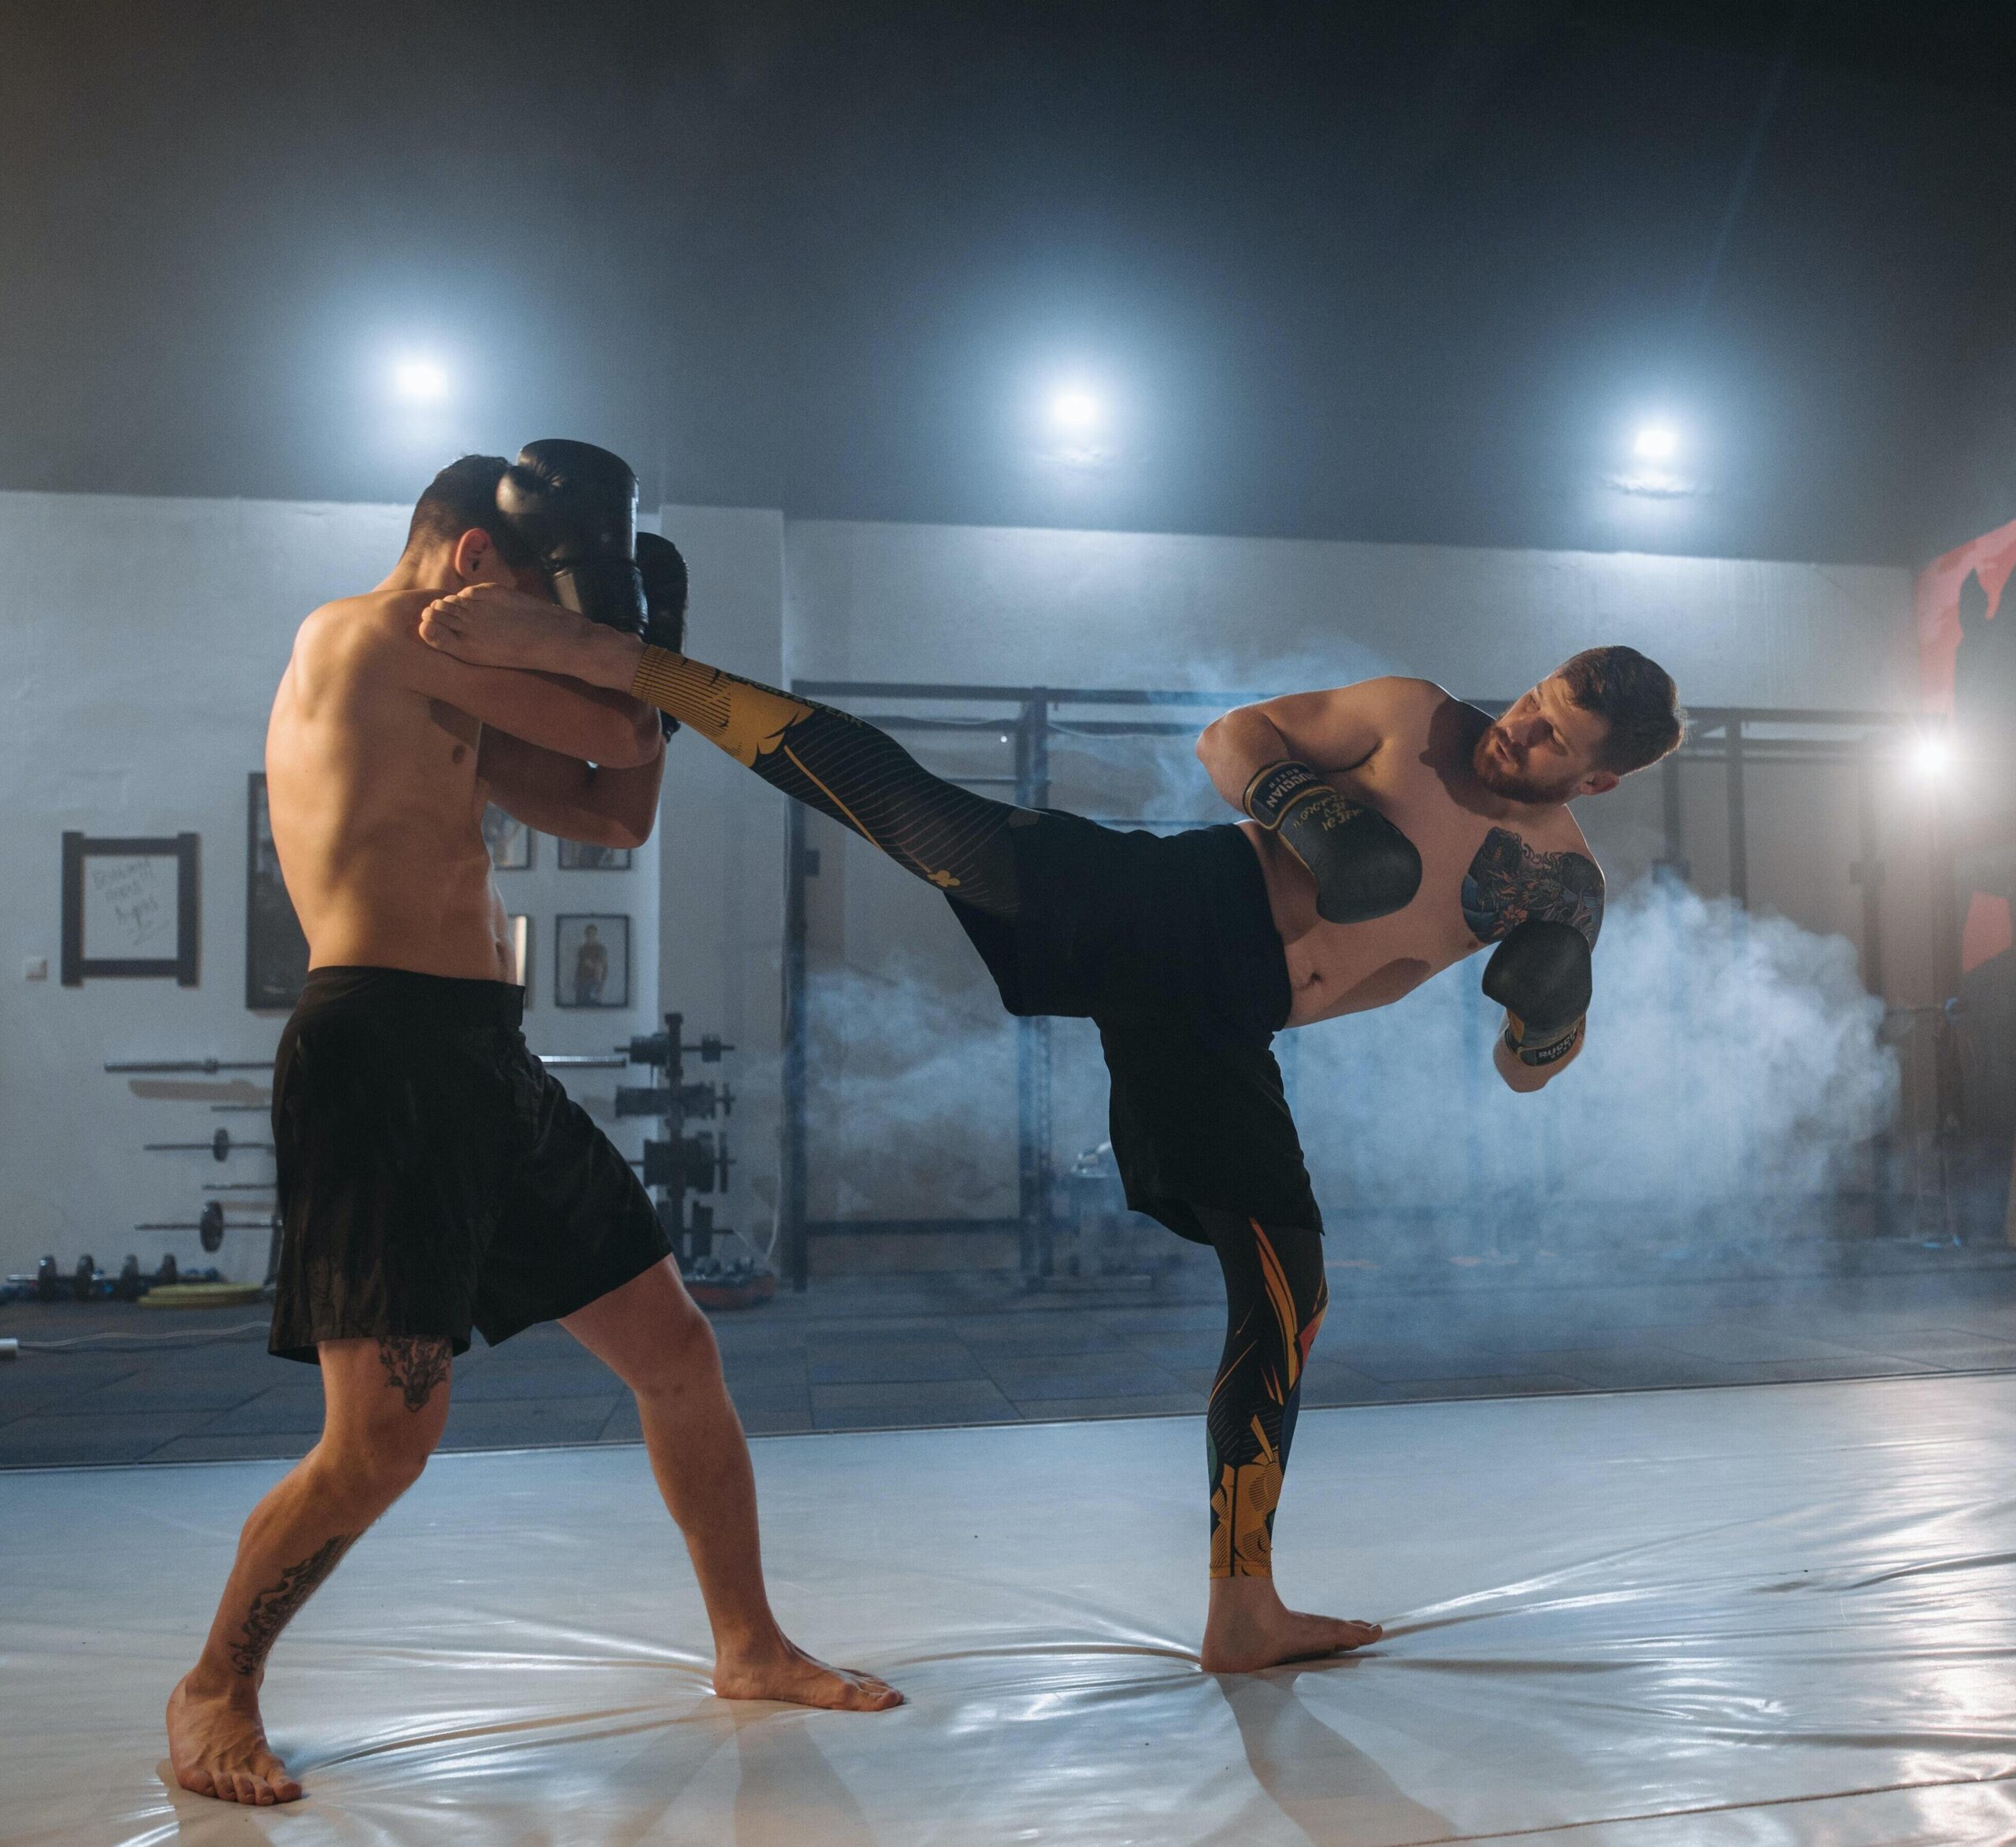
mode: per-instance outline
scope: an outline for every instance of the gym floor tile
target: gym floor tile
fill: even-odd
[[[615,1401],[569,1397],[555,1400],[506,1401],[451,1406],[442,1439],[443,1449],[595,1442],[617,1407]]]
[[[805,1375],[813,1386],[880,1382],[902,1382],[976,1379],[984,1376],[973,1355],[962,1345],[944,1345],[906,1350],[881,1348],[865,1342],[858,1351],[808,1356]]]
[[[758,1410],[776,1411],[804,1410],[809,1407],[809,1386],[802,1379],[730,1379],[728,1382],[728,1394],[740,1414]]]
[[[995,1370],[994,1380],[1003,1393],[1019,1405],[1078,1398],[1185,1394],[1194,1406],[1199,1402],[1199,1391],[1166,1371],[1139,1367],[1123,1367],[1105,1369],[1084,1368],[1067,1371],[1025,1375]]]
[[[1115,1396],[1032,1401],[1020,1406],[1026,1422],[1077,1420],[1088,1419],[1180,1416],[1202,1418],[1203,1405],[1196,1394],[1184,1393]]]
[[[262,1389],[241,1379],[215,1379],[194,1372],[176,1373],[163,1371],[135,1375],[72,1397],[69,1408],[80,1413],[107,1414],[122,1411],[170,1412],[221,1411],[248,1401]]]
[[[1562,1375],[1535,1373],[1509,1377],[1499,1375],[1463,1378],[1410,1379],[1384,1385],[1380,1401],[1398,1403],[1442,1399],[1480,1398],[1581,1393],[1585,1389],[1578,1379]]]
[[[1403,1384],[1413,1380],[1501,1377],[1510,1379],[1534,1369],[1534,1355],[1453,1347],[1440,1341],[1432,1348],[1336,1341],[1334,1344],[1324,1342],[1349,1369],[1385,1384]]]
[[[150,1463],[191,1462],[268,1459],[297,1460],[312,1447],[316,1436],[305,1433],[273,1433],[262,1437],[181,1435],[150,1453],[145,1460]]]
[[[213,1436],[300,1431],[319,1433],[324,1421],[324,1398],[318,1382],[306,1390],[291,1386],[274,1387],[214,1416],[201,1412],[191,1413],[188,1427],[191,1433]]]
[[[122,1413],[107,1416],[91,1415],[35,1416],[0,1426],[0,1468],[127,1463],[139,1461],[180,1434],[184,1426],[176,1414]]]
[[[451,1400],[456,1402],[480,1402],[492,1400],[606,1397],[621,1383],[609,1368],[592,1360],[584,1366],[516,1368],[495,1364],[467,1372],[458,1367],[450,1381]]]
[[[861,1427],[885,1427],[891,1423],[936,1423],[991,1420],[1018,1422],[1015,1408],[997,1386],[984,1379],[898,1384],[884,1383],[837,1384],[811,1387],[813,1418],[818,1428],[845,1427],[844,1419],[858,1418]]]
[[[1775,1362],[1844,1357],[1848,1350],[1838,1342],[1780,1325],[1762,1325],[1723,1323],[1710,1326],[1669,1327],[1659,1331],[1659,1345],[1696,1357],[1742,1363]]]
[[[759,1436],[809,1434],[815,1428],[809,1411],[796,1412],[757,1410],[743,1418],[746,1434],[753,1438]]]

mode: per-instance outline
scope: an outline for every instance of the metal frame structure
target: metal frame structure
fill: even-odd
[[[1725,767],[1729,894],[1747,909],[1750,900],[1747,768],[1762,763],[1826,764],[1855,769],[1859,853],[1850,875],[1862,890],[1864,984],[1880,995],[1884,970],[1881,903],[1884,858],[1876,794],[1877,766],[1928,722],[1911,713],[1712,707],[1692,709],[1688,738],[1662,766],[1664,846],[1659,864],[1687,877],[1679,772],[1683,762],[1719,762]],[[805,808],[789,805],[784,952],[784,1108],[779,1263],[789,1287],[806,1288],[811,1238],[872,1231],[1016,1232],[1025,1275],[1032,1275],[1053,1229],[1049,1021],[1040,1018],[1017,1021],[1018,1212],[1016,1219],[813,1222],[809,1218],[806,1117],[809,1047],[806,883],[817,864],[807,843]],[[895,734],[1007,732],[1014,742],[1013,775],[950,779],[1030,808],[1049,805],[1052,738],[1194,736],[1197,722],[1150,716],[1160,712],[1217,713],[1269,695],[1251,693],[836,681],[794,681],[793,692],[858,710],[862,701],[978,706],[985,710],[958,716],[862,711],[866,720]],[[1943,1103],[1955,1082],[1951,1034],[1939,1034],[1936,1084]],[[1149,827],[1196,825],[1169,817],[1095,816],[1110,825]],[[1058,712],[1103,709],[1138,716],[1058,719]],[[1936,924],[1943,956],[1953,935],[1949,913]],[[1940,992],[1954,992],[1958,968],[1940,968]],[[1508,701],[1479,701],[1484,710],[1502,713]]]

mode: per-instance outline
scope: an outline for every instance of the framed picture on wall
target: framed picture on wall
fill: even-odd
[[[532,919],[526,914],[510,914],[508,919],[509,938],[512,946],[514,961],[514,980],[524,989],[524,1005],[529,1008],[532,1001]]]
[[[562,839],[558,842],[558,864],[561,870],[630,870],[632,865],[632,849],[615,848]]]
[[[532,867],[533,831],[497,805],[487,806],[480,828],[495,870],[522,870]]]
[[[619,914],[561,914],[555,919],[555,968],[554,1005],[561,1008],[623,1009],[630,1006],[630,919]]]
[[[309,947],[284,881],[271,830],[265,774],[254,772],[248,778],[246,961],[246,1006],[254,1011],[290,1011],[300,998],[308,966]]]
[[[81,832],[65,831],[61,837],[61,982],[72,986],[92,978],[172,978],[183,986],[198,985],[198,836],[192,832],[157,838],[88,838]]]

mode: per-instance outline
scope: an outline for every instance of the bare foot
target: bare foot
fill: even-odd
[[[195,1671],[174,1689],[166,1709],[170,1758],[178,1782],[183,1789],[198,1794],[251,1805],[270,1805],[298,1800],[305,1792],[268,1745],[255,1692],[213,1691],[201,1685]]]
[[[473,664],[502,668],[540,668],[565,664],[565,643],[582,625],[582,619],[550,602],[502,586],[480,584],[435,601],[425,608],[418,628],[421,638],[427,645]]]
[[[776,1701],[827,1709],[869,1712],[886,1710],[903,1703],[903,1695],[884,1681],[865,1673],[828,1667],[780,1636],[762,1649],[717,1656],[713,1677],[716,1694],[725,1699]]]
[[[1210,1612],[1199,1660],[1205,1671],[1216,1674],[1254,1671],[1294,1661],[1330,1657],[1368,1645],[1380,1639],[1384,1630],[1379,1624],[1310,1615],[1288,1609],[1280,1601],[1269,1579],[1249,1578],[1213,1580]]]

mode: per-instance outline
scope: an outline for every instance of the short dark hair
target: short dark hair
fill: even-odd
[[[489,535],[501,560],[513,569],[524,569],[536,563],[535,554],[499,512],[496,499],[498,483],[511,464],[502,456],[465,454],[440,470],[421,495],[413,514],[406,545],[408,553],[428,543],[454,544],[465,531],[478,528]]]
[[[1574,705],[1606,720],[1609,729],[1597,753],[1596,768],[1621,777],[1660,760],[1677,747],[1684,737],[1686,720],[1673,677],[1645,655],[1629,646],[1594,647],[1576,655],[1557,669]]]

